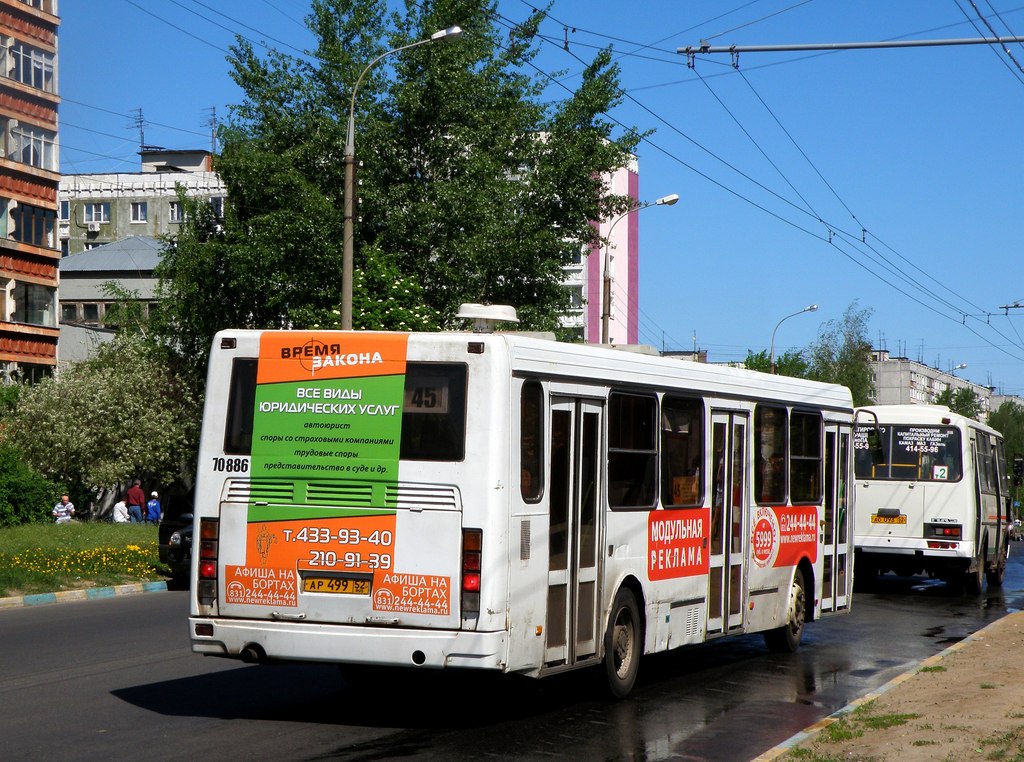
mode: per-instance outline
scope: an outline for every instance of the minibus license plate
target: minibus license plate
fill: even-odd
[[[303,579],[303,592],[310,592],[333,593],[356,595],[370,595],[370,580],[357,578],[341,577],[308,576]]]
[[[907,522],[907,516],[903,515],[893,516],[880,516],[876,514],[872,514],[870,518],[872,523],[887,524],[896,524],[905,525]]]

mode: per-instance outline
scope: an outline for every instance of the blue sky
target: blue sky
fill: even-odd
[[[847,309],[870,310],[869,337],[875,345],[944,370],[966,363],[957,375],[1007,394],[1024,395],[1024,310],[1003,307],[1024,302],[1022,127],[1024,123],[1024,45],[964,45],[886,49],[740,53],[736,68],[726,53],[696,56],[692,69],[676,49],[706,41],[717,46],[968,39],[994,35],[1024,36],[1024,0],[861,0],[853,4],[821,0],[655,0],[637,3],[556,0],[542,29],[544,43],[536,65],[552,74],[549,97],[561,99],[598,48],[611,45],[622,69],[623,101],[609,116],[619,124],[655,131],[638,149],[641,201],[678,192],[679,204],[640,211],[640,340],[666,349],[707,349],[711,361],[741,360],[747,352],[768,349],[777,321],[813,303],[820,309],[785,320],[775,333],[776,354],[808,345],[828,321],[840,320]],[[146,143],[173,148],[209,148],[211,116],[224,119],[240,97],[224,58],[235,33],[288,50],[309,46],[302,22],[310,4],[303,0],[62,0],[60,6],[61,169],[64,173],[138,171],[139,130],[133,125],[141,108]],[[501,24],[523,20],[536,3],[500,0]]]

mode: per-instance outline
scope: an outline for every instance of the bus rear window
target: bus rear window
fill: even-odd
[[[953,427],[902,425],[880,425],[881,442],[884,456],[881,463],[873,463],[867,440],[868,428],[858,428],[855,433],[855,475],[859,479],[926,481],[948,482],[960,480],[962,473],[960,431]]]
[[[465,446],[467,369],[465,365],[408,363],[406,371],[404,393],[400,458],[409,460],[458,461],[464,458]],[[251,455],[258,361],[254,358],[233,360],[223,449],[226,454]]]
[[[400,458],[404,460],[439,461],[459,461],[464,458],[465,446],[467,368],[461,364],[440,364],[408,363],[406,370],[402,425]]]

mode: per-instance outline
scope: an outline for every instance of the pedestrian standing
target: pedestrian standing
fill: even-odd
[[[69,501],[69,496],[65,494],[61,496],[60,501],[53,507],[52,514],[57,524],[69,523],[72,519],[75,513],[75,506]]]
[[[146,501],[145,495],[141,487],[141,483],[139,479],[135,479],[132,486],[128,490],[126,495],[129,514],[131,523],[141,523],[145,520],[143,512]]]
[[[158,498],[158,493],[154,490],[151,494],[151,498],[146,505],[146,522],[156,524],[161,520],[162,516],[161,504]]]

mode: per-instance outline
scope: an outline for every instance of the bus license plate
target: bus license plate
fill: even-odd
[[[308,576],[303,579],[303,592],[311,592],[330,593],[356,595],[370,595],[370,580],[361,578]]]
[[[905,525],[907,522],[907,518],[905,515],[893,516],[879,516],[876,514],[872,514],[870,518],[871,523],[888,524],[896,524]]]

